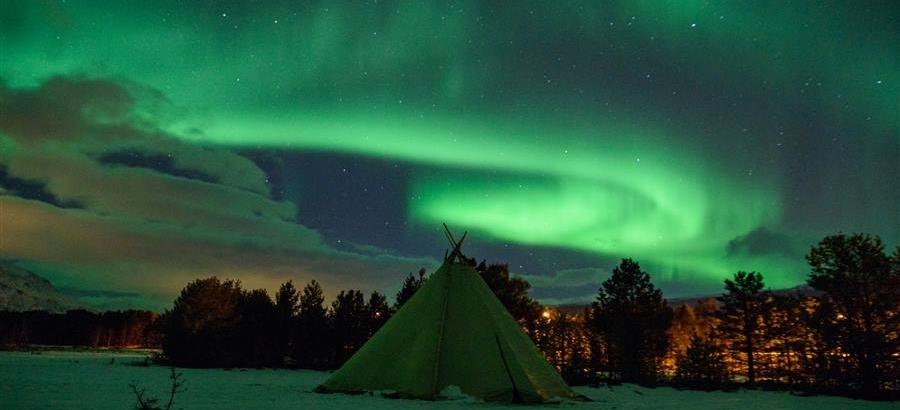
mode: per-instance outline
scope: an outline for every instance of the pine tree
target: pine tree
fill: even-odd
[[[808,312],[805,305],[805,298],[798,294],[783,296],[775,295],[772,308],[769,315],[764,315],[764,324],[767,330],[767,337],[768,341],[765,353],[772,358],[771,377],[787,383],[791,386],[805,383],[807,367],[807,358],[813,356],[811,339],[814,332],[808,325],[804,317]]]
[[[280,355],[289,354],[295,335],[296,326],[295,322],[299,310],[299,293],[290,280],[281,285],[276,296],[275,306],[277,327],[275,333],[276,339],[274,343]]]
[[[721,321],[718,329],[727,341],[728,348],[735,352],[743,358],[743,362],[746,366],[747,383],[751,386],[756,385],[759,351],[763,343],[767,339],[763,316],[770,313],[773,298],[771,292],[764,289],[764,282],[761,273],[739,271],[730,279],[725,280],[725,294],[718,298],[722,305],[720,312]]]
[[[888,256],[879,237],[860,234],[848,236],[840,234],[824,238],[806,257],[811,269],[807,284],[826,293],[825,305],[833,311],[833,317],[827,318],[825,324],[830,331],[824,336],[833,339],[846,359],[840,362],[842,380],[845,385],[858,386],[865,394],[876,394],[890,385],[897,386],[900,373],[900,360],[896,355],[900,348],[900,246],[896,250],[893,256]]]
[[[614,269],[611,277],[602,283],[597,300],[592,305],[594,330],[603,338],[607,352],[607,370],[621,374],[621,381],[655,385],[661,362],[665,355],[669,345],[667,331],[672,321],[673,313],[659,290],[651,282],[649,274],[641,270],[638,263],[630,259],[623,259],[620,265]]]
[[[385,296],[374,290],[371,294],[366,305],[368,313],[368,336],[369,338],[377,332],[393,315],[393,311],[388,304]]]
[[[368,339],[370,330],[369,323],[369,312],[361,291],[351,289],[346,291],[341,291],[332,303],[329,313],[333,338],[336,347],[335,356],[335,365],[340,366],[354,354]]]
[[[317,280],[311,280],[303,289],[298,299],[298,307],[297,322],[293,351],[293,359],[299,367],[322,370],[332,366],[333,354],[332,334],[328,322],[324,301],[323,291]]]
[[[279,365],[281,353],[275,346],[276,341],[277,323],[276,307],[272,300],[264,289],[256,289],[243,293],[239,306],[240,318],[236,330],[236,336],[234,342],[230,347],[229,355],[234,358],[232,365],[243,367],[270,367]]]
[[[174,303],[174,308],[164,314],[164,337],[162,343],[163,353],[174,365],[192,367],[232,366],[231,350],[234,344],[235,330],[240,320],[239,304],[242,298],[242,290],[239,282],[230,280],[222,281],[215,277],[196,280],[186,285]]]
[[[275,304],[277,308],[279,316],[283,319],[287,319],[295,317],[299,310],[299,300],[300,294],[294,286],[292,281],[290,280],[281,285],[276,295]]]

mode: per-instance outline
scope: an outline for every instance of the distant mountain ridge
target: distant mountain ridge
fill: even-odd
[[[71,298],[65,295],[56,288],[46,279],[28,270],[19,267],[8,265],[0,265],[0,311],[25,311],[38,310],[56,313],[62,313],[74,309],[90,309]]]

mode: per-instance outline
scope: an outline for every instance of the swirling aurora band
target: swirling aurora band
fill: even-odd
[[[570,131],[552,126],[513,126],[499,121],[466,121],[444,118],[430,120],[396,113],[373,116],[335,116],[321,115],[285,118],[262,116],[211,128],[207,134],[188,138],[213,143],[345,152],[351,154],[408,161],[429,165],[410,180],[408,209],[411,217],[421,224],[445,223],[502,241],[634,257],[664,265],[696,270],[710,277],[720,277],[731,268],[723,259],[723,244],[779,218],[778,194],[757,182],[730,180],[699,153],[663,143],[667,140],[677,140],[649,127],[640,130],[597,126]]]

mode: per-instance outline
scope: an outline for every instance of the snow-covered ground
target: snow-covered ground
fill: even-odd
[[[164,367],[135,365],[143,362],[146,354],[139,352],[94,352],[46,351],[39,354],[20,352],[0,352],[0,409],[14,410],[25,409],[110,409],[125,410],[134,408],[136,398],[129,387],[130,382],[146,389],[148,396],[167,399],[170,369]],[[173,409],[195,410],[206,409],[284,409],[299,410],[380,409],[509,409],[512,405],[487,403],[468,398],[438,402],[390,399],[378,396],[351,396],[340,394],[318,394],[311,391],[328,377],[327,373],[310,371],[272,370],[219,370],[178,369],[183,375],[185,391],[176,396]],[[735,393],[679,391],[668,388],[648,389],[636,386],[625,385],[613,388],[576,388],[578,392],[592,398],[594,402],[569,402],[539,407],[577,409],[700,409],[704,410],[731,409],[787,410],[804,409],[825,410],[834,409],[900,409],[900,403],[869,402],[835,397],[800,397],[781,392],[739,391]]]

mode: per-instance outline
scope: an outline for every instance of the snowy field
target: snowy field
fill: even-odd
[[[27,409],[97,409],[134,409],[135,397],[128,386],[131,382],[147,389],[147,395],[165,400],[168,396],[170,369],[156,366],[145,367],[135,365],[144,362],[145,353],[48,351],[37,354],[22,352],[0,352],[0,409],[12,410]],[[195,410],[206,409],[281,409],[304,410],[375,409],[503,409],[518,408],[511,405],[486,403],[468,398],[436,402],[390,399],[377,396],[351,396],[340,394],[316,394],[311,391],[329,376],[326,372],[278,370],[211,370],[179,369],[183,374],[186,391],[177,395],[173,409]],[[628,385],[611,388],[576,388],[578,392],[592,398],[594,402],[568,402],[526,408],[581,409],[700,409],[705,410],[728,409],[790,410],[803,409],[827,410],[832,409],[900,409],[900,403],[871,402],[824,396],[800,397],[781,392],[739,391],[735,393],[679,391],[668,388],[649,389]]]

